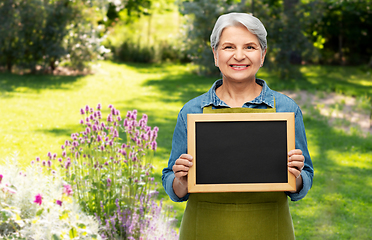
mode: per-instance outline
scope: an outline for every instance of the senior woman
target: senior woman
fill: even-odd
[[[294,239],[294,229],[288,205],[288,196],[293,202],[302,199],[312,186],[313,172],[313,166],[308,152],[306,136],[301,111],[297,104],[290,98],[269,88],[264,80],[257,79],[255,75],[264,62],[267,49],[266,31],[260,20],[248,14],[242,13],[231,13],[220,16],[215,25],[210,38],[215,64],[220,70],[222,74],[222,79],[216,81],[208,92],[191,100],[180,110],[172,141],[172,149],[167,167],[163,169],[162,182],[167,193],[174,202],[188,201],[180,228],[180,239],[199,239],[203,240],[214,239],[280,239],[287,240]],[[187,184],[187,177],[189,169],[193,164],[193,157],[187,154],[187,114],[194,113],[218,113],[221,112],[295,112],[295,148],[288,153],[288,169],[296,178],[297,192],[250,192],[228,193],[188,193]],[[227,164],[230,159],[226,159]]]

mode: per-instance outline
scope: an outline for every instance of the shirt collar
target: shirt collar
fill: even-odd
[[[247,102],[243,105],[243,107],[247,107],[250,105],[255,104],[259,105],[260,104],[266,104],[266,105],[271,107],[272,109],[274,106],[274,101],[273,92],[267,85],[265,81],[260,79],[256,79],[256,83],[257,83],[262,86],[262,90],[259,96],[257,96],[254,100]],[[218,80],[217,80],[206,94],[202,102],[202,108],[206,107],[211,105],[217,107],[229,107],[227,104],[217,97],[216,93],[216,89],[222,85],[224,80],[220,79]]]

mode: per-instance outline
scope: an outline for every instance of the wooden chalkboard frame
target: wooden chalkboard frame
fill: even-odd
[[[196,157],[196,139],[197,135],[196,130],[196,124],[199,122],[209,123],[218,122],[237,122],[246,121],[261,122],[269,124],[274,121],[285,121],[286,123],[287,137],[286,135],[287,143],[287,153],[291,150],[295,149],[295,132],[294,113],[220,113],[216,114],[187,114],[188,136],[188,154],[193,155],[193,166],[189,168],[188,179],[188,192],[191,193],[214,192],[264,192],[287,191],[296,191],[296,179],[294,175],[289,172],[286,167],[287,181],[278,183],[220,183],[212,184],[214,183],[203,184],[197,183],[196,175],[196,170],[198,167],[198,160]],[[221,167],[225,168],[229,166],[228,165]],[[288,162],[288,158],[284,161]]]

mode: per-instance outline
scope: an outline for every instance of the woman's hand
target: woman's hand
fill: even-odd
[[[299,149],[295,149],[288,152],[288,169],[296,178],[296,182],[297,192],[299,192],[302,188],[302,183],[303,185],[301,174],[301,172],[304,167],[304,161],[305,159],[303,155],[302,156],[302,151]]]
[[[175,178],[173,182],[173,189],[176,195],[181,198],[185,196],[186,195],[188,191],[187,184],[187,177],[189,169],[193,164],[192,162],[193,158],[191,155],[187,154],[182,154],[175,162],[175,163],[172,168],[175,175]]]

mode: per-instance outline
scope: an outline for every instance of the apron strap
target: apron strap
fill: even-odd
[[[229,107],[223,108],[213,109],[212,105],[207,106],[203,108],[203,112],[204,114],[207,113],[275,113],[276,111],[276,107],[275,96],[274,99],[274,106],[272,109],[269,105],[270,108],[265,109],[251,108],[227,108]]]

